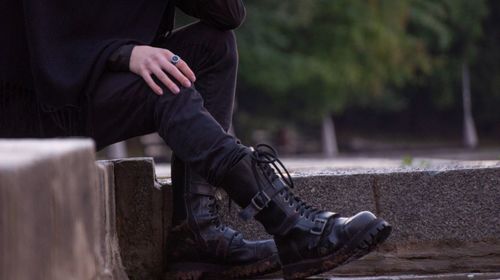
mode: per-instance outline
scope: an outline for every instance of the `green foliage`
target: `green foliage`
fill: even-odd
[[[483,33],[483,20],[487,14],[487,2],[482,0],[473,1],[463,0],[413,0],[412,19],[409,26],[409,31],[425,43],[427,53],[432,62],[432,70],[426,76],[422,76],[420,81],[421,91],[428,91],[433,93],[433,101],[437,108],[446,108],[461,102],[460,95],[461,67],[463,63],[469,63],[476,58],[477,44]],[[420,86],[411,83],[407,86]]]
[[[413,160],[414,160],[412,156],[410,155],[405,155],[402,160],[402,165],[405,166],[411,166],[413,164]]]
[[[375,107],[381,110],[400,110],[407,105],[407,88],[420,87],[436,92],[435,103],[446,106],[456,101],[456,82],[460,79],[457,66],[463,62],[475,59],[477,51],[477,43],[482,34],[482,21],[487,14],[487,2],[483,0],[319,0],[312,1],[293,0],[255,0],[246,2],[248,11],[247,21],[238,32],[240,55],[240,83],[242,108],[256,112],[316,121],[327,113],[340,113],[351,107]],[[251,100],[256,106],[245,104]]]

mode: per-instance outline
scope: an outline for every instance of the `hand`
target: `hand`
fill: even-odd
[[[173,93],[177,95],[180,91],[179,87],[172,81],[170,77],[174,78],[182,85],[186,87],[190,87],[192,82],[196,80],[195,76],[193,72],[186,63],[182,60],[175,65],[170,62],[173,55],[173,53],[166,49],[158,48],[147,46],[135,46],[132,51],[130,59],[130,63],[129,67],[132,72],[142,77],[148,85],[156,94],[161,95],[163,94],[163,90],[156,84],[151,75],[153,75]]]

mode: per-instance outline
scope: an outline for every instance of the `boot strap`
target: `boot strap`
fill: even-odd
[[[208,196],[215,196],[216,190],[217,189],[213,186],[207,183],[202,184],[198,183],[191,183],[188,187],[188,188],[187,192],[191,194],[205,195]]]
[[[280,192],[285,189],[285,185],[279,178],[272,183],[270,187],[260,191],[252,198],[250,204],[242,210],[239,214],[240,218],[246,221],[253,217],[267,206],[269,202],[271,202],[273,197],[277,195]]]
[[[224,238],[219,238],[219,241],[216,248],[216,256],[223,258],[224,260],[228,257],[231,244],[233,240],[238,233],[238,232],[230,228],[225,228],[223,235]]]
[[[186,175],[187,179],[187,183],[186,190],[188,193],[195,194],[211,196],[214,196],[216,191],[216,187],[210,184],[193,170],[186,163],[185,165]]]
[[[315,215],[317,216],[313,219],[315,220],[303,219],[299,220],[299,222],[294,226],[303,230],[308,230],[311,234],[321,236],[323,233],[325,229],[327,223],[330,218],[335,217],[339,217],[340,215],[338,213],[325,211]]]

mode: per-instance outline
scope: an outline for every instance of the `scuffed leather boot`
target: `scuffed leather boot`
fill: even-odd
[[[256,150],[250,150],[226,175],[221,185],[233,200],[243,208],[239,215],[244,219],[254,217],[263,224],[267,232],[273,235],[279,252],[285,279],[298,279],[324,272],[359,258],[367,254],[388,237],[391,231],[391,226],[385,221],[376,217],[371,212],[361,212],[349,218],[344,218],[336,213],[320,210],[310,206],[293,194],[290,190],[294,185],[288,172],[278,158],[274,149],[267,145],[258,145]],[[286,178],[281,170],[285,170]]]
[[[168,276],[177,279],[193,279],[206,278],[221,279],[225,278],[230,279],[256,276],[280,270],[279,258],[275,244],[273,240],[253,241],[244,240],[242,234],[222,224],[218,212],[218,207],[215,196],[216,188],[210,185],[178,159],[174,159],[172,165],[172,174],[174,189],[174,212],[173,227],[168,236],[167,245]]]

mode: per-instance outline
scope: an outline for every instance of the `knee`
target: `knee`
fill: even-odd
[[[157,128],[169,124],[172,118],[184,118],[189,115],[192,114],[203,107],[203,100],[201,96],[194,86],[189,87],[180,87],[180,91],[177,95],[170,92],[164,87],[164,95],[159,96],[151,92],[153,110],[153,118]]]

